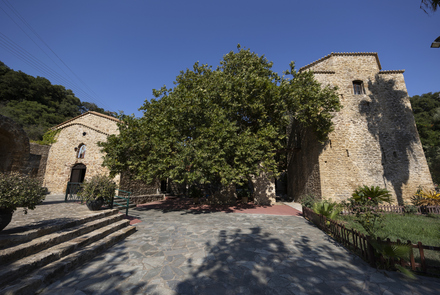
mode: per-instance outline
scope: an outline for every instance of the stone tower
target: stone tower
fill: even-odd
[[[296,200],[302,195],[309,194],[337,201],[341,201],[350,197],[354,190],[361,185],[373,185],[388,189],[393,195],[395,203],[409,202],[419,186],[433,190],[433,184],[416,127],[403,75],[404,70],[382,71],[377,53],[333,53],[301,68],[300,71],[313,71],[316,80],[325,85],[337,86],[342,108],[333,119],[334,131],[330,133],[328,143],[320,145],[309,132],[302,138],[299,148],[289,157],[288,170],[288,196]]]

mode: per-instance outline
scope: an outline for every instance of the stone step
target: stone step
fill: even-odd
[[[116,215],[112,215],[75,226],[46,235],[37,238],[25,243],[20,244],[1,250],[0,251],[0,266],[15,260],[18,260],[22,258],[39,252],[48,248],[82,235],[107,225],[119,221],[124,217],[121,213]]]
[[[114,203],[113,206],[115,208],[119,208],[119,210],[126,208],[126,206],[125,208],[126,204],[122,204]],[[130,202],[128,208],[135,208],[136,206],[136,204],[132,204]]]
[[[50,224],[42,226],[35,226],[35,228],[28,229],[21,231],[21,228],[15,228],[13,231],[9,230],[3,230],[0,234],[0,249],[4,249],[21,243],[25,243],[37,238],[57,231],[76,226],[95,220],[109,216],[118,214],[119,210],[114,209],[112,210],[104,210],[94,214],[88,215],[88,216],[73,220],[69,220],[54,224]]]
[[[66,256],[61,259],[46,265],[34,271],[24,278],[23,276],[0,289],[0,294],[11,295],[34,294],[46,285],[50,284],[63,275],[91,259],[99,253],[110,247],[136,231],[135,226],[127,226],[77,251]]]
[[[129,220],[121,220],[80,236],[71,240],[61,243],[30,256],[25,257],[19,260],[0,266],[0,287],[46,265],[62,258],[70,254],[87,245],[100,240],[114,232],[129,225]]]

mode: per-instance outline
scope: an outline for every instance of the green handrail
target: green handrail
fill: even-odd
[[[125,207],[126,209],[126,216],[128,216],[129,202],[130,196],[131,194],[132,193],[124,190],[118,189],[116,190],[120,192],[128,193],[128,197],[125,197],[127,198],[121,196],[115,195],[114,197],[121,199],[126,200],[126,205],[120,205],[121,207]],[[113,198],[112,201],[111,208],[113,208]]]

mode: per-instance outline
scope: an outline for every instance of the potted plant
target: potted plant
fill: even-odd
[[[115,194],[115,191],[117,187],[115,182],[108,176],[102,175],[96,175],[82,184],[82,187],[78,194],[83,202],[85,202],[88,208],[93,211],[100,209],[104,203],[111,203],[112,200]]]
[[[40,186],[37,180],[29,178],[28,176],[17,173],[12,173],[8,174],[4,173],[0,173],[0,231],[6,227],[10,222],[14,211],[19,207],[23,207],[25,215],[27,214],[27,210],[32,210],[45,199],[46,189]]]

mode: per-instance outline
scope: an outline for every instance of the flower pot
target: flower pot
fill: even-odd
[[[89,210],[95,211],[100,209],[102,206],[104,202],[103,198],[101,197],[95,200],[90,200],[86,202],[86,204]]]
[[[241,199],[243,204],[247,204],[248,202],[248,197],[242,197],[242,199]]]
[[[0,209],[0,231],[4,229],[10,222],[12,218],[13,213],[14,212],[6,209]]]

